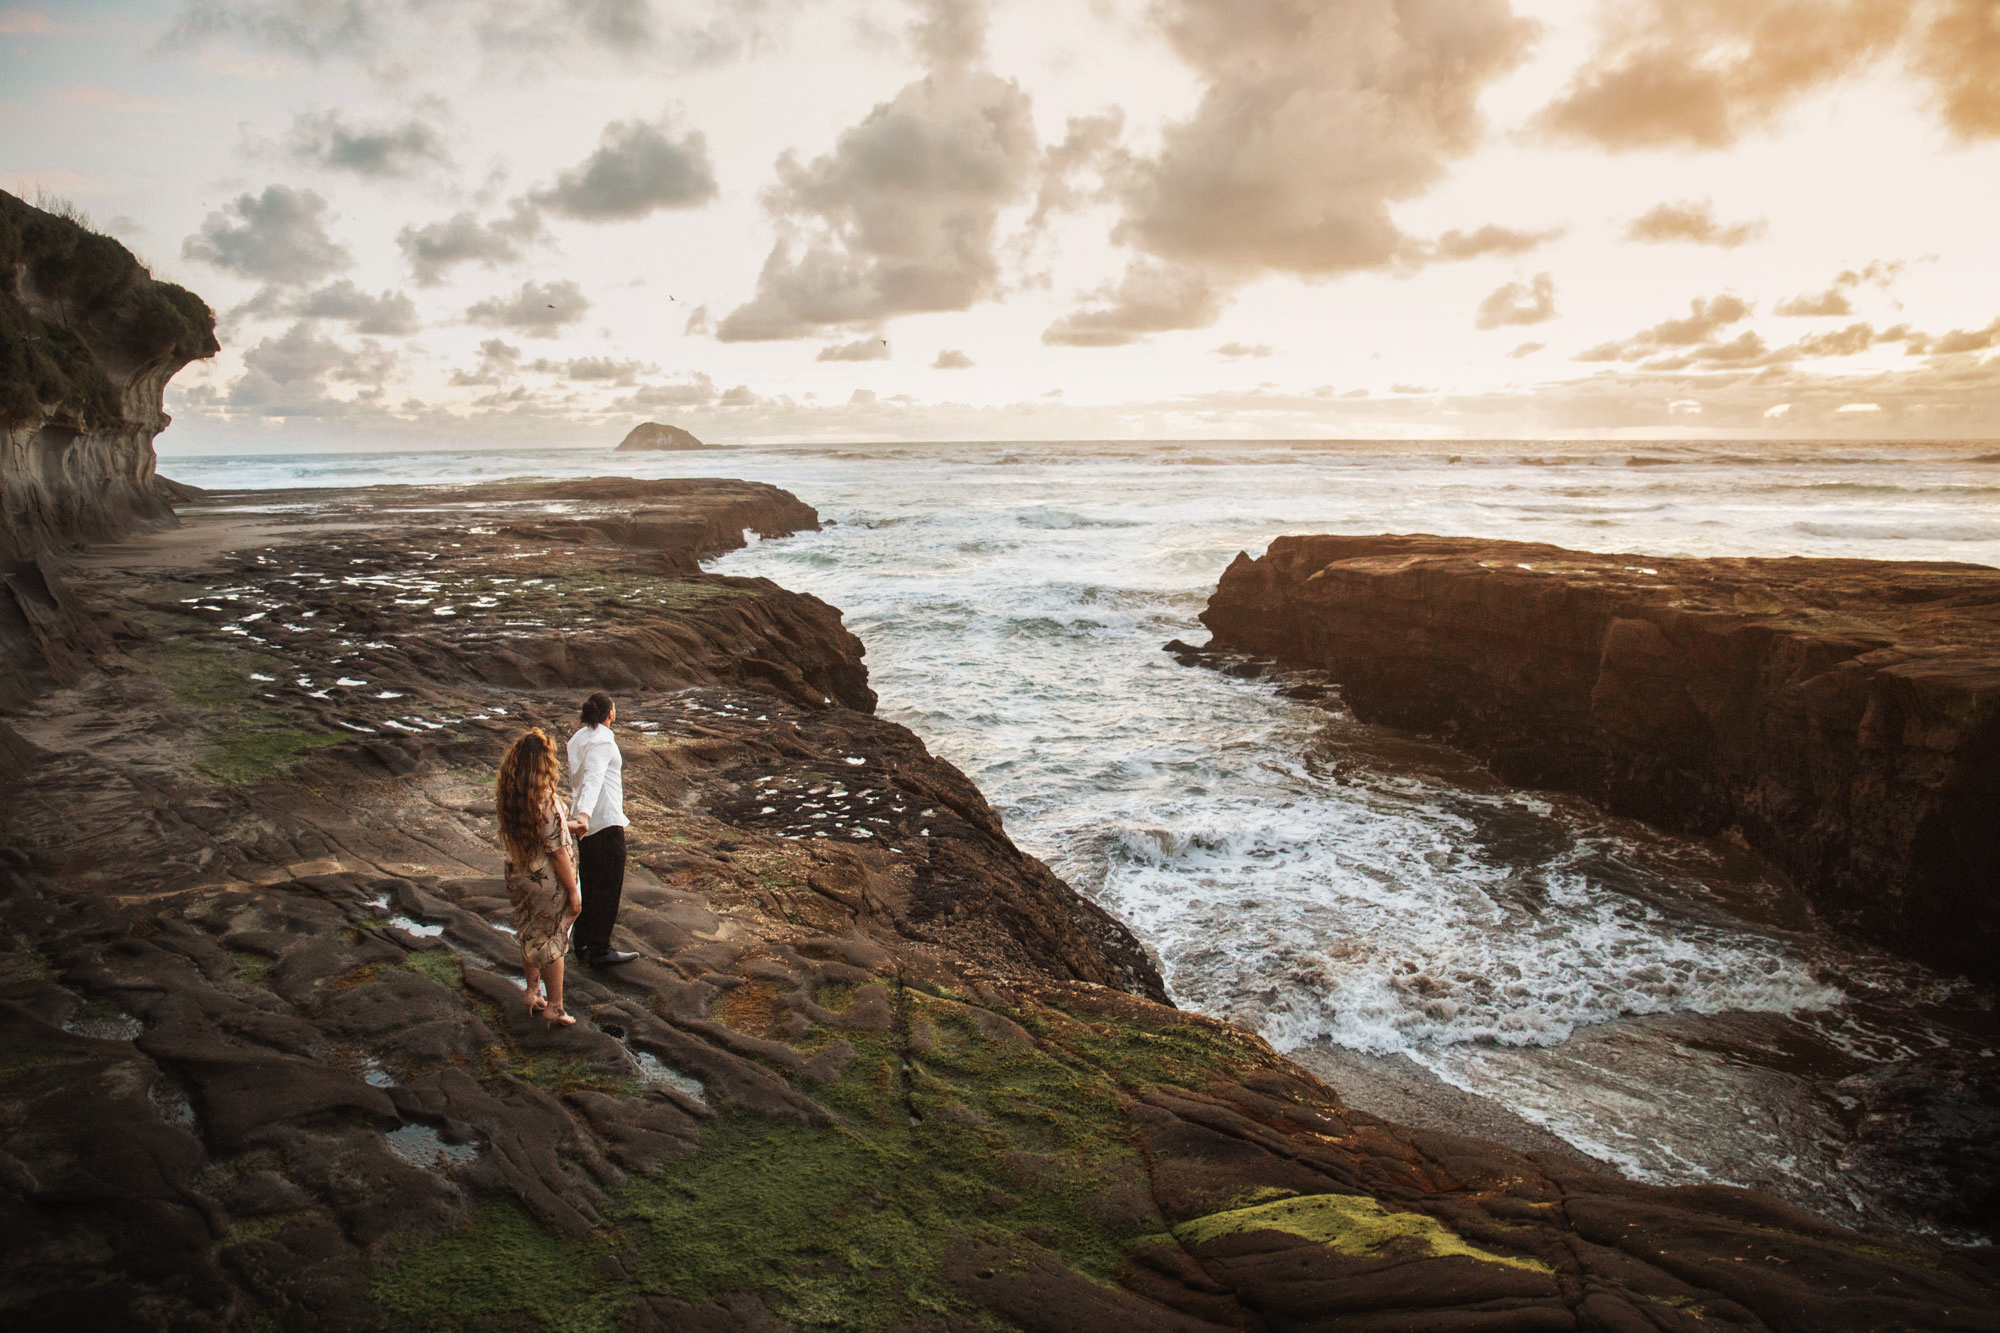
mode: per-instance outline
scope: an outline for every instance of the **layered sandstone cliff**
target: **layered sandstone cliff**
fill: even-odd
[[[1809,559],[1678,559],[1586,553],[1542,545],[1427,536],[1295,536],[1276,539],[1260,560],[1241,554],[1224,575],[1202,619],[1222,647],[1328,670],[1359,718],[1448,735],[1512,781],[1582,792],[1619,811],[1682,831],[1739,834],[1788,873],[1834,923],[1929,960],[1989,977],[2000,974],[2000,821],[2000,570],[1976,565]]]
[[[169,423],[162,397],[166,384],[185,364],[216,353],[213,312],[196,296],[173,284],[155,281],[123,245],[71,221],[0,191],[0,560],[25,558],[49,547],[116,536],[138,522],[171,522],[173,511],[156,479],[153,440]]]

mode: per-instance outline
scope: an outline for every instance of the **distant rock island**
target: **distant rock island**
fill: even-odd
[[[616,448],[621,451],[681,451],[721,449],[730,447],[703,443],[692,433],[680,427],[656,422],[645,422],[634,428]]]

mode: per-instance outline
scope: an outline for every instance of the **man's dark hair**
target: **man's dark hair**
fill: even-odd
[[[612,709],[612,701],[609,695],[601,691],[592,693],[583,703],[580,710],[580,720],[586,726],[596,726],[605,723]]]

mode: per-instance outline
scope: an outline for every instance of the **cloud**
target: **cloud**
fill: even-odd
[[[396,356],[372,341],[350,348],[323,335],[311,321],[301,320],[280,336],[266,338],[244,353],[245,373],[231,386],[226,403],[233,409],[247,409],[266,416],[322,415],[345,408],[347,400],[333,399],[327,392],[331,381],[363,386],[363,396],[378,392],[397,369]]]
[[[764,263],[755,296],[719,322],[716,337],[726,342],[805,338],[829,326],[872,324],[903,313],[962,310],[997,293],[999,274],[993,239],[1001,208],[1025,193],[1040,159],[1027,96],[1015,83],[981,70],[942,69],[907,87],[840,136],[832,152],[803,165],[788,153],[777,161],[778,179],[766,198],[779,223],[779,239]]]
[[[1264,344],[1251,345],[1233,341],[1213,349],[1217,355],[1232,359],[1243,358],[1265,358],[1274,354],[1274,350],[1271,346]]]
[[[318,63],[342,58],[360,61],[389,83],[408,77],[407,56],[470,35],[485,52],[535,64],[577,55],[598,61],[607,55],[677,70],[711,65],[770,42],[800,6],[796,0],[712,0],[710,4],[678,3],[665,21],[649,0],[458,0],[447,6],[428,0],[185,0],[181,15],[160,43],[168,51],[234,38]]]
[[[1705,352],[1713,356],[1719,350],[1711,341],[1720,330],[1747,317],[1753,311],[1749,304],[1732,295],[1726,294],[1709,299],[1697,298],[1690,301],[1690,314],[1687,318],[1665,320],[1622,341],[1600,344],[1576,355],[1573,360],[1589,362],[1635,360],[1667,348],[1689,348],[1709,344]],[[1725,360],[1744,355],[1749,345],[1743,340],[1755,334],[1745,334],[1730,345],[1733,351],[1721,353]],[[1654,368],[1671,369],[1675,367],[1657,362]],[[1685,364],[1694,364],[1695,355],[1691,354]],[[1760,340],[1757,345],[1760,355],[1763,348]]]
[[[643,386],[634,393],[613,403],[613,410],[642,414],[664,408],[679,409],[702,406],[718,401],[714,381],[704,372],[692,372],[682,380]]]
[[[451,269],[465,262],[478,262],[490,267],[520,259],[523,247],[544,235],[539,216],[532,210],[517,206],[510,216],[488,224],[479,222],[473,212],[461,212],[442,222],[402,228],[395,238],[419,285],[432,286],[442,283]]]
[[[405,335],[416,332],[420,326],[415,305],[405,293],[384,291],[379,296],[371,296],[357,288],[351,280],[345,279],[311,292],[292,309],[294,313],[307,317],[347,320],[356,333],[386,335]]]
[[[1519,256],[1565,234],[1564,228],[1530,232],[1487,223],[1471,232],[1451,230],[1440,235],[1434,242],[1406,241],[1400,257],[1404,263],[1416,266],[1442,262],[1461,262],[1488,255]]]
[[[21,9],[0,10],[0,35],[14,36],[31,35],[53,35],[63,30],[45,15]]]
[[[1938,107],[1947,126],[1960,138],[1968,141],[2000,137],[2000,21],[1996,20],[1992,0],[1942,0],[1931,8],[1935,20],[1919,35],[1911,55],[1912,70],[1931,80]]]
[[[876,336],[867,336],[855,340],[823,347],[814,359],[818,362],[842,361],[853,362],[889,360],[892,353],[887,340]]]
[[[1107,113],[1069,119],[1064,138],[1045,152],[1036,206],[1028,224],[1030,231],[1042,228],[1053,213],[1072,210],[1107,199],[1115,192],[1108,179],[1129,168],[1130,158],[1118,145],[1125,124],[1122,109],[1113,106]],[[1075,183],[1075,178],[1093,171],[1101,177],[1096,188],[1086,190]]]
[[[1659,204],[1631,222],[1625,232],[1625,239],[1643,243],[1687,242],[1724,248],[1735,248],[1761,236],[1769,229],[1762,219],[1722,225],[1714,218],[1712,201],[1705,200],[1697,204],[1691,201]]]
[[[970,369],[976,364],[969,355],[959,349],[940,349],[931,365],[931,369],[946,370]]]
[[[684,336],[696,336],[713,334],[714,322],[707,305],[703,304],[691,311],[684,326]]]
[[[2000,317],[1981,330],[1954,330],[1929,342],[1928,351],[1933,355],[1944,355],[1988,349],[2000,343]]]
[[[1521,359],[1545,348],[1547,344],[1540,342],[1525,342],[1518,345],[1506,355],[1511,359]]]
[[[1479,303],[1474,326],[1483,330],[1514,326],[1534,325],[1555,318],[1555,289],[1551,275],[1545,272],[1534,276],[1529,283],[1509,282],[1496,289]]]
[[[512,296],[498,296],[467,308],[466,317],[475,323],[512,329],[531,337],[553,337],[564,326],[581,318],[590,305],[575,281],[564,280],[546,284],[528,281]]]
[[[397,124],[348,125],[339,110],[300,113],[282,142],[283,151],[297,164],[346,171],[369,178],[407,177],[426,167],[449,167],[452,159],[442,137],[434,128],[413,116]]]
[[[1106,284],[1084,298],[1096,307],[1073,312],[1052,323],[1041,336],[1045,344],[1090,347],[1124,346],[1149,333],[1206,327],[1219,317],[1225,300],[1201,271],[1141,257],[1131,262],[1117,284]]]
[[[1815,294],[1802,294],[1779,301],[1773,308],[1773,314],[1787,317],[1836,316],[1852,314],[1853,309],[1845,291],[1836,286]]]
[[[1269,270],[1319,277],[1390,265],[1406,244],[1389,213],[1390,203],[1420,195],[1441,178],[1448,162],[1472,150],[1483,128],[1476,101],[1486,85],[1521,61],[1535,28],[1514,16],[1506,0],[1466,0],[1452,4],[1405,0],[1333,5],[1314,0],[1266,0],[1253,6],[1219,5],[1206,0],[1164,0],[1153,10],[1171,46],[1207,83],[1199,105],[1188,119],[1166,127],[1158,156],[1133,164],[1118,237],[1158,256],[1245,277]]]
[[[452,386],[497,386],[516,372],[523,350],[498,338],[483,340],[479,347],[481,362],[473,371],[455,371],[449,380]]]
[[[603,222],[637,219],[661,208],[690,208],[715,198],[717,187],[704,136],[694,129],[675,137],[667,120],[658,122],[620,121],[606,125],[598,147],[581,165],[560,173],[554,185],[529,196],[536,205],[581,220]]]
[[[197,233],[183,240],[182,257],[273,284],[288,285],[307,283],[350,266],[353,258],[348,250],[331,239],[324,229],[329,205],[317,192],[272,184],[259,195],[243,194],[222,209],[208,214]]]
[[[1833,357],[1854,355],[1866,350],[1876,341],[1872,327],[1864,322],[1852,324],[1840,330],[1807,337],[1781,350],[1780,355],[1786,357]]]
[[[1550,135],[1621,150],[1668,147],[1722,148],[1772,122],[1795,100],[1818,87],[1851,74],[1894,49],[1902,37],[1912,7],[1907,0],[1691,0],[1627,0],[1610,8],[1597,47],[1565,93],[1541,112],[1537,123]]]
[[[641,374],[657,371],[658,367],[634,360],[619,360],[607,357],[580,357],[559,361],[541,357],[520,368],[529,372],[557,376],[578,383],[608,383],[623,387],[635,386]]]
[[[913,48],[927,66],[946,68],[969,65],[984,54],[987,19],[986,0],[916,0],[920,14],[908,27]]]

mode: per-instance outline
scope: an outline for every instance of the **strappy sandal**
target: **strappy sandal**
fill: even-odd
[[[541,1015],[548,1006],[547,997],[532,995],[528,995],[526,1002],[527,1013],[530,1018]]]
[[[577,1021],[575,1017],[569,1014],[561,1007],[545,1004],[541,1011],[541,1015],[551,1030],[559,1027],[567,1027],[574,1026]]]

